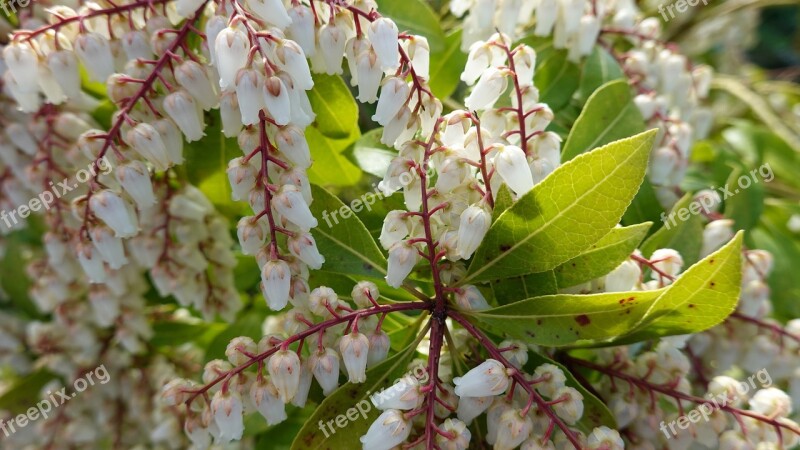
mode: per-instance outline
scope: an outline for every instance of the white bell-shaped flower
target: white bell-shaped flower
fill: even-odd
[[[465,106],[470,110],[483,110],[492,108],[494,104],[505,91],[508,85],[507,72],[493,67],[490,67],[483,73],[470,94],[465,100]]]
[[[231,90],[235,87],[236,77],[240,69],[246,65],[250,48],[250,44],[246,34],[237,28],[227,27],[220,31],[216,38],[215,43],[216,66],[220,77],[220,87],[224,90]]]
[[[78,248],[78,262],[91,283],[104,283],[108,277],[103,260],[99,252],[94,246],[88,245],[83,245]]]
[[[381,330],[377,330],[368,336],[369,342],[369,347],[367,367],[371,368],[382,362],[387,358],[390,348],[390,339],[388,335]]]
[[[369,346],[369,340],[363,333],[353,332],[342,337],[339,344],[340,352],[351,383],[361,383],[366,381],[366,369]]]
[[[263,87],[263,78],[259,71],[247,68],[239,69],[236,79],[235,89],[240,111],[242,116],[242,123],[245,125],[252,125],[258,123],[259,119],[259,112],[265,107],[263,97],[261,91]]]
[[[263,288],[262,290],[266,296],[267,303],[270,308],[275,311],[279,311],[283,309],[288,302],[291,283],[291,271],[289,266],[284,260],[270,260],[263,266],[261,275]]]
[[[178,90],[165,97],[163,105],[165,110],[169,116],[177,125],[185,137],[187,142],[191,142],[199,140],[205,135],[203,131],[205,124],[202,115],[202,110],[191,95],[186,91],[182,90]]]
[[[107,78],[115,72],[114,65],[114,61],[109,42],[105,37],[98,33],[86,33],[78,36],[75,41],[74,46],[74,50],[89,73],[92,79],[99,82],[105,82]]]
[[[407,237],[409,233],[408,221],[406,217],[405,218],[406,211],[400,210],[389,211],[385,218],[379,240],[383,248],[388,249],[396,243]]]
[[[178,83],[196,99],[198,103],[204,110],[208,110],[217,106],[219,102],[215,89],[204,67],[194,61],[188,59],[177,67],[174,73]]]
[[[359,281],[353,288],[351,292],[351,297],[359,308],[367,308],[373,306],[372,300],[377,302],[380,295],[377,285],[375,283],[368,281]]]
[[[678,169],[680,156],[676,150],[666,146],[662,146],[653,151],[649,163],[649,168],[648,172],[650,180],[653,184],[658,186],[667,184],[674,172]]]
[[[366,103],[374,103],[378,98],[378,90],[383,76],[383,72],[379,64],[378,56],[373,49],[370,48],[356,56],[356,70],[358,81],[358,101]]]
[[[267,111],[277,125],[281,126],[286,125],[291,121],[291,104],[287,87],[280,78],[276,76],[266,78],[262,89],[264,102]],[[240,105],[242,101],[240,95]]]
[[[676,251],[672,249],[658,249],[651,255],[650,260],[655,268],[669,276],[675,277],[681,272],[684,262],[680,254]],[[660,275],[654,271],[651,275],[654,280],[660,279]]]
[[[507,145],[498,145],[497,154],[494,159],[494,164],[498,173],[505,183],[520,197],[532,189],[534,185],[532,174],[527,159],[523,150],[517,146]]]
[[[71,99],[78,99],[81,95],[81,84],[78,61],[74,53],[68,50],[58,50],[50,53],[47,57],[47,63],[48,67],[53,74],[59,74],[55,78],[65,95]]]
[[[279,397],[283,403],[287,403],[291,401],[298,391],[300,380],[300,374],[302,367],[299,357],[294,351],[286,349],[278,351],[269,358],[267,365],[271,380],[274,384],[279,394]]]
[[[639,282],[641,275],[641,268],[637,263],[629,259],[624,261],[605,277],[605,292],[625,292],[633,290],[635,285]]]
[[[338,382],[340,371],[339,356],[337,352],[329,347],[314,353],[309,357],[308,364],[310,369],[323,391],[323,395],[328,396],[338,387]]]
[[[488,46],[483,42],[476,42],[470,47],[467,62],[460,78],[468,85],[473,85],[490,66],[492,55]]]
[[[494,450],[511,450],[516,448],[530,436],[533,429],[533,421],[529,415],[522,415],[520,410],[514,409],[510,409],[502,414],[499,421],[496,441],[494,445]]]
[[[115,174],[117,180],[125,191],[135,202],[140,209],[144,210],[156,203],[153,187],[148,168],[144,163],[138,160],[133,160],[116,167]]]
[[[458,289],[455,294],[455,301],[459,308],[464,311],[479,311],[491,308],[482,294],[475,285],[466,285],[459,288]]]
[[[122,239],[114,235],[108,227],[98,226],[91,230],[91,239],[103,260],[106,261],[111,269],[116,270],[127,264],[128,260],[125,254]]]
[[[372,401],[378,409],[384,410],[388,410],[392,409],[409,411],[419,406],[425,395],[420,390],[420,383],[414,376],[409,375],[400,379],[396,383],[380,392],[377,393],[372,396]]]
[[[482,241],[491,224],[491,214],[484,208],[476,204],[470,206],[461,213],[458,232],[457,252],[461,258],[466,259],[470,258]]]
[[[302,48],[306,56],[310,58],[315,56],[316,50],[315,21],[315,15],[308,6],[299,3],[294,5],[288,10],[288,14],[291,20],[291,24],[286,31],[288,37]]]
[[[584,409],[583,398],[579,391],[571,387],[565,386],[560,388],[555,392],[552,400],[557,402],[552,405],[554,412],[568,424],[573,425],[582,417]]]
[[[344,55],[345,48],[348,37],[343,24],[339,23],[343,21],[337,21],[334,23],[329,23],[322,26],[319,31],[318,40],[321,52],[321,56],[326,68],[327,75],[341,74],[343,72],[342,65],[342,59]]]
[[[325,260],[317,248],[316,243],[313,237],[310,233],[298,233],[287,240],[287,246],[291,254],[297,257],[312,269],[317,270],[321,268]]]
[[[398,29],[394,21],[388,18],[378,18],[371,23],[367,31],[368,38],[371,42],[379,61],[380,66],[383,71],[391,71],[397,69],[400,63],[400,57],[398,45]]]
[[[218,439],[219,443],[227,443],[232,441],[241,439],[244,431],[243,412],[243,404],[241,398],[235,393],[230,391],[218,390],[214,396],[211,403],[211,408],[214,418],[214,422],[218,428],[219,432]]]
[[[529,86],[533,86],[533,79],[536,62],[536,51],[527,45],[520,45],[515,51],[513,58],[515,65],[515,73],[521,87]]]
[[[277,212],[303,230],[307,231],[317,226],[317,220],[312,214],[299,189],[292,185],[284,185],[281,189],[278,194],[273,197],[273,206]]]
[[[385,278],[388,285],[395,288],[399,288],[411,272],[418,261],[419,255],[416,248],[405,241],[401,241],[392,245],[389,250],[388,267],[387,274]]]
[[[538,392],[548,397],[553,398],[555,397],[558,390],[565,386],[566,381],[566,377],[562,370],[559,367],[549,363],[546,363],[539,366],[534,370],[533,377],[534,379],[539,380],[534,386]]]
[[[295,42],[290,40],[284,40],[279,43],[275,50],[277,58],[277,62],[285,72],[289,73],[294,83],[295,87],[304,90],[310,90],[314,85],[306,55],[302,47]]]
[[[456,413],[458,418],[465,423],[469,425],[476,418],[485,412],[491,405],[495,398],[495,396],[488,396],[476,397],[460,396]]]
[[[412,428],[411,420],[406,419],[401,411],[395,410],[389,410],[384,412],[373,422],[365,435],[360,438],[363,448],[371,450],[389,450],[401,444],[407,440],[411,432]]]
[[[501,362],[493,359],[488,359],[468,372],[462,377],[457,377],[452,380],[455,385],[455,393],[460,397],[482,397],[502,394],[507,390],[510,380],[507,370]]]
[[[407,83],[402,79],[398,77],[389,77],[384,80],[381,90],[376,109],[376,113],[371,118],[382,125],[386,125],[391,121],[406,103],[409,97],[410,89]]]
[[[122,238],[130,237],[134,235],[138,232],[138,222],[136,214],[132,205],[115,192],[108,190],[103,190],[91,196],[89,201],[89,205],[93,213],[114,231],[116,236]]]
[[[727,219],[721,219],[710,222],[706,226],[703,233],[703,244],[701,250],[701,257],[706,256],[717,250],[723,245],[732,239],[734,235],[733,228],[734,223],[733,220]]]
[[[171,166],[166,146],[158,131],[150,124],[143,122],[128,131],[126,140],[137,153],[143,157],[154,166],[157,171],[163,171],[167,169]]]
[[[203,0],[178,0],[175,2],[176,10],[178,15],[183,18],[192,18],[205,3]]]
[[[424,79],[429,79],[430,65],[430,48],[427,40],[424,36],[412,35],[405,41],[407,44],[407,52],[411,62],[411,64],[417,76]]]
[[[442,427],[444,431],[453,437],[446,436],[442,434],[437,434],[436,441],[439,447],[443,450],[466,450],[469,446],[471,438],[471,433],[464,422],[457,419],[447,418]]]
[[[249,161],[242,157],[231,159],[228,165],[227,173],[232,192],[232,200],[237,201],[247,199],[251,191],[255,188],[258,173],[258,169]]]
[[[292,20],[289,15],[281,0],[247,0],[247,4],[250,10],[257,16],[263,20],[268,24],[281,29],[285,28],[291,24]]]
[[[38,57],[32,46],[27,43],[12,43],[3,48],[3,59],[9,71],[18,84],[19,88],[22,92],[33,93],[38,92],[38,83],[37,85],[39,66]]]
[[[267,235],[267,227],[262,220],[257,220],[252,216],[245,216],[240,219],[237,225],[237,234],[242,250],[243,254],[255,256],[264,245]]]
[[[285,404],[281,400],[277,389],[272,383],[267,381],[263,378],[255,380],[250,389],[250,400],[259,412],[265,419],[268,425],[275,425],[282,422],[287,419],[287,415],[285,411]]]
[[[789,416],[792,412],[792,403],[791,399],[786,393],[779,389],[774,387],[773,387],[758,390],[749,401],[751,409],[768,417],[780,417],[784,418]]]
[[[311,155],[309,146],[304,134],[301,129],[293,125],[289,125],[278,130],[275,138],[277,147],[286,158],[296,166],[304,169],[310,167],[311,163]]]

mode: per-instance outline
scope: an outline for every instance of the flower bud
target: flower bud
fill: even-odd
[[[220,76],[220,87],[224,90],[232,90],[235,85],[237,75],[240,69],[246,65],[250,49],[249,41],[245,33],[238,29],[230,26],[220,31],[215,40],[215,44],[216,66]]]
[[[114,65],[114,61],[108,40],[99,33],[86,33],[78,36],[75,41],[74,45],[74,49],[77,55],[81,60],[93,80],[103,83],[109,76],[115,72]]]
[[[595,428],[588,437],[588,450],[624,450],[624,443],[618,431],[609,428],[605,426],[600,426],[602,427]]]
[[[320,385],[323,391],[323,395],[328,396],[338,387],[339,370],[339,357],[336,351],[329,348],[324,349],[312,354],[309,359],[308,365],[314,377]]]
[[[222,443],[227,443],[232,441],[241,439],[244,431],[243,414],[243,406],[241,398],[236,393],[220,391],[216,392],[211,403],[211,410],[214,416],[214,420],[219,430],[218,442]]]
[[[298,356],[295,352],[288,350],[280,350],[270,357],[267,365],[270,376],[279,394],[279,397],[283,403],[287,403],[291,401],[298,391],[300,380],[300,374],[302,367]]]
[[[187,142],[191,142],[199,140],[205,135],[203,131],[204,125],[204,120],[202,116],[202,110],[191,95],[187,92],[182,90],[178,90],[166,96],[163,104],[164,108],[168,115],[178,126],[186,138]]]
[[[384,412],[373,422],[365,435],[360,438],[360,440],[364,449],[391,449],[401,444],[408,439],[412,429],[412,425],[409,420],[405,419],[402,412],[397,410],[389,410]]]
[[[757,391],[749,401],[749,404],[752,410],[769,417],[788,417],[792,412],[792,404],[791,399],[786,393],[779,389],[774,387],[770,387]]]
[[[255,342],[249,337],[244,336],[242,337],[237,337],[230,341],[226,348],[225,354],[231,364],[238,366],[248,362],[251,358],[246,353],[253,355],[255,355],[258,350]]]
[[[351,383],[361,383],[366,381],[366,369],[369,346],[369,340],[363,333],[353,332],[342,337],[340,341],[340,352]]]
[[[496,441],[494,445],[494,450],[511,450],[519,446],[530,436],[533,429],[533,422],[529,415],[522,415],[520,410],[514,409],[509,409],[502,414],[499,420]]]
[[[496,360],[492,359],[488,359],[468,372],[462,377],[457,377],[453,379],[455,386],[455,393],[460,397],[480,397],[498,395],[504,393],[507,389],[509,385],[510,379],[506,369],[503,364]]]
[[[287,415],[285,411],[285,404],[280,398],[277,388],[270,382],[264,378],[260,378],[253,383],[250,389],[250,400],[259,412],[265,419],[268,425],[275,425],[282,422],[287,419]]]
[[[703,234],[703,243],[701,251],[701,257],[707,256],[717,250],[733,238],[734,234],[732,227],[735,221],[728,219],[722,219],[713,221],[706,225]]]
[[[110,190],[103,190],[93,195],[90,200],[90,207],[94,214],[99,218],[114,231],[116,236],[122,238],[130,237],[134,235],[138,232],[138,222],[136,214],[132,206],[118,194]]]
[[[534,386],[538,392],[545,396],[552,398],[556,398],[556,392],[561,388],[565,386],[566,381],[566,377],[562,370],[553,364],[546,363],[537,367],[534,371],[533,378],[541,381],[537,382]]]
[[[418,261],[419,255],[416,248],[404,241],[396,243],[390,247],[389,252],[387,275],[385,277],[387,284],[392,287],[399,288],[411,272]]]
[[[279,214],[297,226],[303,231],[307,231],[317,226],[317,220],[312,214],[300,191],[294,185],[284,185],[281,189],[278,194],[273,197],[272,205]]]
[[[559,401],[552,405],[554,412],[568,424],[573,425],[582,417],[584,408],[583,401],[583,397],[575,388],[565,386],[558,389],[554,394],[552,401]]]
[[[279,311],[283,309],[288,302],[290,289],[291,273],[289,266],[284,260],[270,260],[264,266],[262,270],[262,292],[266,295],[267,304],[273,311]]]
[[[654,251],[650,258],[650,260],[655,268],[669,276],[675,277],[681,272],[684,262],[680,254],[676,250],[664,248]],[[662,277],[657,272],[653,271],[651,275],[653,280],[658,280]]]

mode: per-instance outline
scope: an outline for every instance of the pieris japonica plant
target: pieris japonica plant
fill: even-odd
[[[181,449],[602,449],[789,449],[800,444],[800,313],[795,263],[800,263],[798,158],[797,93],[771,86],[771,103],[764,103],[746,80],[720,74],[666,39],[659,17],[628,2],[589,0],[327,0],[73,0],[21,8],[3,19],[0,166],[0,440],[17,449],[128,448]],[[95,366],[110,374],[103,384],[85,385]]]

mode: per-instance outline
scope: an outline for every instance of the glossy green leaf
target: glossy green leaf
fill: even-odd
[[[313,183],[328,186],[348,186],[356,184],[362,176],[361,170],[344,156],[343,152],[358,138],[358,133],[353,137],[335,140],[325,136],[314,128],[306,128],[305,133],[314,163],[308,170],[309,179]]]
[[[599,240],[616,225],[635,194],[644,176],[650,151],[655,134],[655,130],[618,141],[580,156],[561,166],[507,209],[490,228],[482,244],[477,250],[463,283],[505,278],[550,270],[582,253]]]
[[[461,51],[462,36],[463,30],[458,29],[446,36],[444,43],[444,49],[440,52],[435,52],[431,55],[430,62],[430,87],[435,96],[441,99],[449,98],[456,89],[460,81],[461,74],[467,61],[467,54]]]
[[[383,128],[377,128],[364,133],[355,143],[349,153],[349,157],[365,172],[380,178],[384,177],[390,163],[397,155],[397,151],[381,143],[380,139],[383,132]]]
[[[509,187],[504,183],[502,183],[497,191],[494,202],[494,207],[492,213],[492,224],[496,221],[502,213],[506,211],[514,202],[513,194]]]
[[[770,297],[776,317],[785,320],[789,320],[800,317],[800,304],[797,300],[800,296],[800,279],[797,275],[797,269],[800,265],[800,245],[797,239],[797,235],[788,230],[786,226],[789,216],[796,211],[787,211],[773,204],[766,206],[761,222],[758,226],[749,233],[755,247],[768,251],[773,255],[774,261],[773,268],[769,275]]]
[[[758,171],[749,172],[741,168],[737,168],[731,174],[725,186],[731,194],[729,198],[725,200],[724,214],[726,217],[734,220],[734,228],[748,230],[755,226],[758,222],[764,207],[764,186],[763,181],[759,176]],[[729,194],[724,193],[719,193],[723,197]]]
[[[622,341],[626,343],[639,341],[663,336],[696,333],[712,327],[720,323],[734,311],[738,302],[741,285],[741,269],[743,232],[739,231],[730,242],[688,269],[671,285],[663,293],[653,304],[642,319]]]
[[[661,290],[583,295],[563,294],[536,297],[488,310],[464,313],[478,323],[502,335],[506,335],[532,345],[559,346],[578,344],[589,344],[605,341],[625,335],[633,326],[640,322],[662,291]]]
[[[585,102],[593,92],[603,85],[611,81],[624,78],[624,74],[619,64],[609,52],[603,47],[596,45],[591,54],[589,55],[584,63],[578,91],[578,97]]]
[[[330,138],[339,139],[351,136],[358,128],[358,108],[354,97],[342,78],[337,75],[314,74],[314,86],[307,94],[313,110],[316,114],[314,125],[322,134]]]
[[[560,109],[569,102],[573,94],[577,90],[580,80],[580,70],[578,66],[568,59],[567,51],[557,50],[543,57],[537,58],[537,66],[534,77],[535,86],[539,89],[541,102],[546,103],[555,111]]]
[[[630,256],[644,238],[652,223],[648,222],[634,226],[613,228],[609,233],[592,246],[585,252],[554,269],[558,288],[564,288],[577,285],[599,277],[609,273]]]
[[[322,270],[350,275],[364,275],[374,277],[382,277],[386,272],[386,259],[373,238],[351,209],[335,196],[323,188],[312,184],[312,195],[314,199],[310,210],[319,221],[319,225],[311,231],[320,252],[326,257]]]
[[[626,80],[616,80],[607,83],[598,88],[588,99],[585,106],[576,121],[562,149],[562,160],[567,161],[584,152],[601,145],[639,133],[646,128],[642,117],[632,98],[631,89]]]
[[[295,450],[336,450],[361,448],[360,437],[365,434],[371,424],[382,413],[370,402],[370,396],[389,386],[409,372],[408,366],[415,353],[415,345],[410,345],[402,351],[367,371],[367,382],[358,384],[346,382],[323,401],[296,436],[291,448]]]
[[[687,266],[692,264],[698,260],[702,242],[703,225],[701,214],[692,214],[691,207],[693,200],[692,196],[688,194],[674,205],[673,209],[662,217],[663,226],[649,237],[641,246],[641,251],[645,257],[649,257],[656,250],[662,248],[670,248],[679,252]]]
[[[160,321],[153,324],[153,336],[149,343],[156,347],[162,346],[167,347],[175,347],[188,342],[193,342],[205,340],[210,336],[217,335],[227,327],[223,324],[202,322],[191,323],[175,321]]]
[[[438,16],[428,4],[422,0],[377,0],[378,10],[381,14],[390,18],[396,23],[399,31],[425,36],[428,40],[429,46],[432,52],[443,51],[445,38],[440,25]]]
[[[12,384],[3,387],[4,391],[0,397],[0,409],[5,410],[13,414],[26,412],[28,408],[35,407],[36,403],[41,400],[40,395],[40,391],[47,383],[56,378],[56,375],[46,370],[38,370],[23,377],[16,379]],[[72,385],[67,385],[67,388],[71,390]],[[67,395],[72,392],[68,390]]]
[[[636,195],[623,216],[622,221],[623,225],[632,225],[650,221],[654,223],[660,222],[660,215],[664,210],[661,206],[654,189],[648,178],[645,177]]]
[[[499,305],[506,305],[521,300],[540,296],[557,294],[559,285],[558,287],[556,276],[552,270],[522,276],[490,281],[489,284],[496,303]]]

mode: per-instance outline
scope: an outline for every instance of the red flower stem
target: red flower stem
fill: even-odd
[[[265,215],[268,221],[270,236],[270,257],[274,260],[278,258],[277,235],[277,227],[272,210],[273,194],[269,188],[268,167],[270,160],[269,152],[274,148],[267,135],[266,122],[266,116],[263,109],[259,113],[259,150],[262,156],[261,173],[260,179],[264,186],[265,200],[265,208],[258,216]]]
[[[96,183],[100,173],[99,163],[105,156],[115,139],[119,137],[123,125],[128,115],[133,109],[140,99],[144,98],[159,78],[159,73],[171,59],[170,54],[179,48],[191,30],[193,22],[198,19],[205,7],[206,1],[202,4],[191,18],[186,20],[179,30],[165,53],[160,56],[149,74],[135,94],[127,99],[112,127],[105,136],[103,145],[97,157],[92,163],[94,174],[89,186],[89,191],[85,199],[85,207],[82,224],[79,234],[86,234],[88,239],[88,222],[90,215],[90,201],[94,191]],[[154,0],[142,4],[151,5],[164,0]]]
[[[581,450],[581,444],[577,436],[552,409],[544,399],[532,386],[531,382],[525,379],[524,375],[519,371],[514,371],[512,377],[517,384],[527,391],[540,410],[544,412],[550,420],[551,424],[555,424],[564,434],[577,450]],[[503,355],[492,341],[475,326],[457,312],[451,312],[450,317],[464,328],[483,345],[492,358],[500,362],[508,368],[515,368]]]
[[[481,124],[480,120],[475,113],[470,112],[469,116],[477,130],[477,143],[479,148],[480,158],[480,169],[486,191],[485,194],[485,198],[492,209],[494,208],[494,201],[491,184],[491,175],[487,170],[486,153],[482,137]]]
[[[195,399],[200,395],[204,395],[214,386],[223,381],[241,373],[246,369],[254,364],[264,361],[281,348],[285,348],[294,343],[302,340],[318,332],[324,331],[331,327],[354,319],[358,316],[364,317],[379,314],[402,311],[421,310],[430,309],[430,304],[426,302],[407,302],[391,305],[385,305],[357,311],[321,322],[301,332],[295,334],[283,341],[278,345],[264,352],[258,354],[248,361],[228,371],[222,373],[216,378],[201,388],[196,390],[190,390],[184,391],[192,394],[185,402],[188,408]]]
[[[501,44],[494,44],[498,47],[505,51],[508,59],[508,67],[511,72],[517,103],[516,107],[512,109],[516,112],[519,128],[519,132],[521,140],[520,148],[524,151],[525,155],[529,155],[528,148],[525,120],[526,114],[523,108],[523,93],[520,85],[519,78],[516,72],[516,67],[511,49],[505,43]]]
[[[676,390],[673,386],[662,384],[657,384],[612,368],[567,355],[563,355],[560,359],[569,365],[577,365],[604,374],[613,380],[615,378],[622,380],[644,391],[661,394],[672,398],[680,402],[682,400],[697,404],[705,404],[727,412],[731,414],[738,419],[739,416],[745,416],[768,424],[775,428],[780,440],[782,441],[781,427],[800,436],[800,427],[780,422],[774,418],[768,417],[756,412],[733,407],[704,398],[695,396]]]
[[[430,342],[428,360],[428,376],[431,383],[427,386],[426,400],[426,413],[425,434],[426,449],[433,449],[437,446],[435,442],[435,437],[437,433],[435,410],[437,399],[438,373],[439,363],[443,341],[445,323],[443,318],[434,315],[430,321]]]
[[[87,13],[69,17],[61,17],[58,22],[38,28],[34,30],[22,30],[16,31],[13,39],[16,40],[19,36],[23,42],[30,40],[50,30],[57,30],[64,26],[74,22],[82,22],[88,19],[100,16],[110,16],[127,12],[141,8],[148,8],[160,4],[166,4],[172,0],[142,0],[130,4],[95,10]],[[201,6],[200,10],[204,9]]]
[[[728,317],[730,318],[746,322],[761,328],[769,330],[773,333],[781,337],[788,337],[800,343],[800,336],[794,334],[787,331],[781,326],[764,321],[760,319],[742,314],[738,312],[734,312]]]

